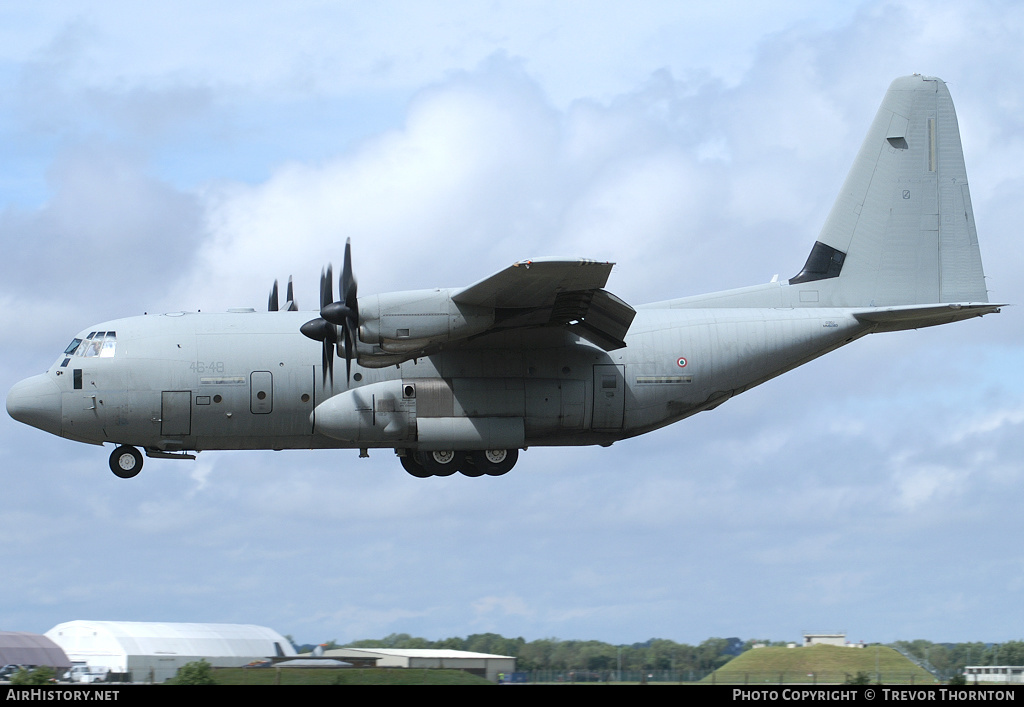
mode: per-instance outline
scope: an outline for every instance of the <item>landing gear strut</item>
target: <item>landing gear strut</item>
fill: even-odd
[[[143,459],[142,455],[136,448],[125,445],[116,447],[110,457],[109,464],[111,471],[120,478],[131,478],[137,475],[141,471],[143,464]]]

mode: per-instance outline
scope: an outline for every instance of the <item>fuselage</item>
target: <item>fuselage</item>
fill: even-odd
[[[432,355],[384,368],[353,367],[350,381],[337,372],[325,380],[318,346],[298,333],[309,312],[174,313],[121,319],[98,324],[80,333],[76,349],[59,357],[47,372],[17,384],[8,395],[8,409],[14,417],[52,433],[81,442],[130,445],[161,452],[226,449],[391,448],[406,450],[520,448],[531,446],[606,444],[650,431],[715,406],[735,395],[871,331],[846,309],[775,309],[753,308],[705,309],[640,308],[622,349],[608,352],[560,328],[537,328],[497,332]]]

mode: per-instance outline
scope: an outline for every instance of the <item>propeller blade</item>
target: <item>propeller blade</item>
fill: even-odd
[[[347,238],[346,243],[342,273],[339,279],[339,296],[344,299],[331,308],[330,314],[337,318],[344,317],[344,322],[338,322],[342,327],[344,353],[346,360],[347,381],[350,381],[351,369],[351,362],[355,355],[356,339],[359,323],[357,288],[357,283],[353,273],[351,254],[351,239]]]
[[[346,318],[342,327],[342,337],[344,348],[346,363],[346,384],[349,385],[351,378],[351,372],[352,348],[350,348],[351,338],[349,320]]]
[[[268,311],[278,311],[279,307],[278,298],[278,281],[275,279],[268,301]]]
[[[344,298],[346,304],[351,307],[356,297],[356,279],[354,278],[351,260],[351,240],[347,239],[344,258],[343,269],[339,284],[341,289],[339,295]]]
[[[298,311],[297,303],[294,297],[292,276],[289,276],[286,292],[286,311]]]
[[[326,386],[328,375],[333,389],[333,375],[334,353],[333,345],[325,341],[322,350],[322,367],[323,385]]]
[[[321,292],[321,303],[320,301],[321,310],[327,305],[334,301],[333,292],[333,284],[332,265],[328,263],[326,271],[322,271]]]

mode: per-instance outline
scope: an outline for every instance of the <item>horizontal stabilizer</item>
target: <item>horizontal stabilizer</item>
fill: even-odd
[[[854,312],[854,316],[858,321],[879,325],[879,331],[892,331],[921,328],[954,322],[999,312],[1001,307],[1007,305],[984,303],[953,303],[948,304],[913,305],[880,308]]]

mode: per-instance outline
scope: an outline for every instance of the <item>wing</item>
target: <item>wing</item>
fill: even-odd
[[[452,299],[457,303],[499,308],[523,308],[549,305],[560,291],[581,291],[594,290],[604,287],[614,264],[582,259],[540,258],[520,261],[453,294]]]
[[[494,329],[534,326],[562,326],[606,350],[614,350],[625,346],[624,339],[635,315],[635,310],[619,298],[603,289],[614,264],[582,259],[541,258],[517,262],[493,275],[452,293],[451,298],[455,304],[494,309]]]
[[[635,315],[636,310],[603,288],[614,264],[593,261],[545,258],[521,261],[483,280],[462,289],[440,289],[387,293],[358,299],[359,318],[357,358],[360,365],[373,368],[385,367],[461,345],[476,337],[518,328],[563,328],[609,351],[624,347],[624,340]]]

